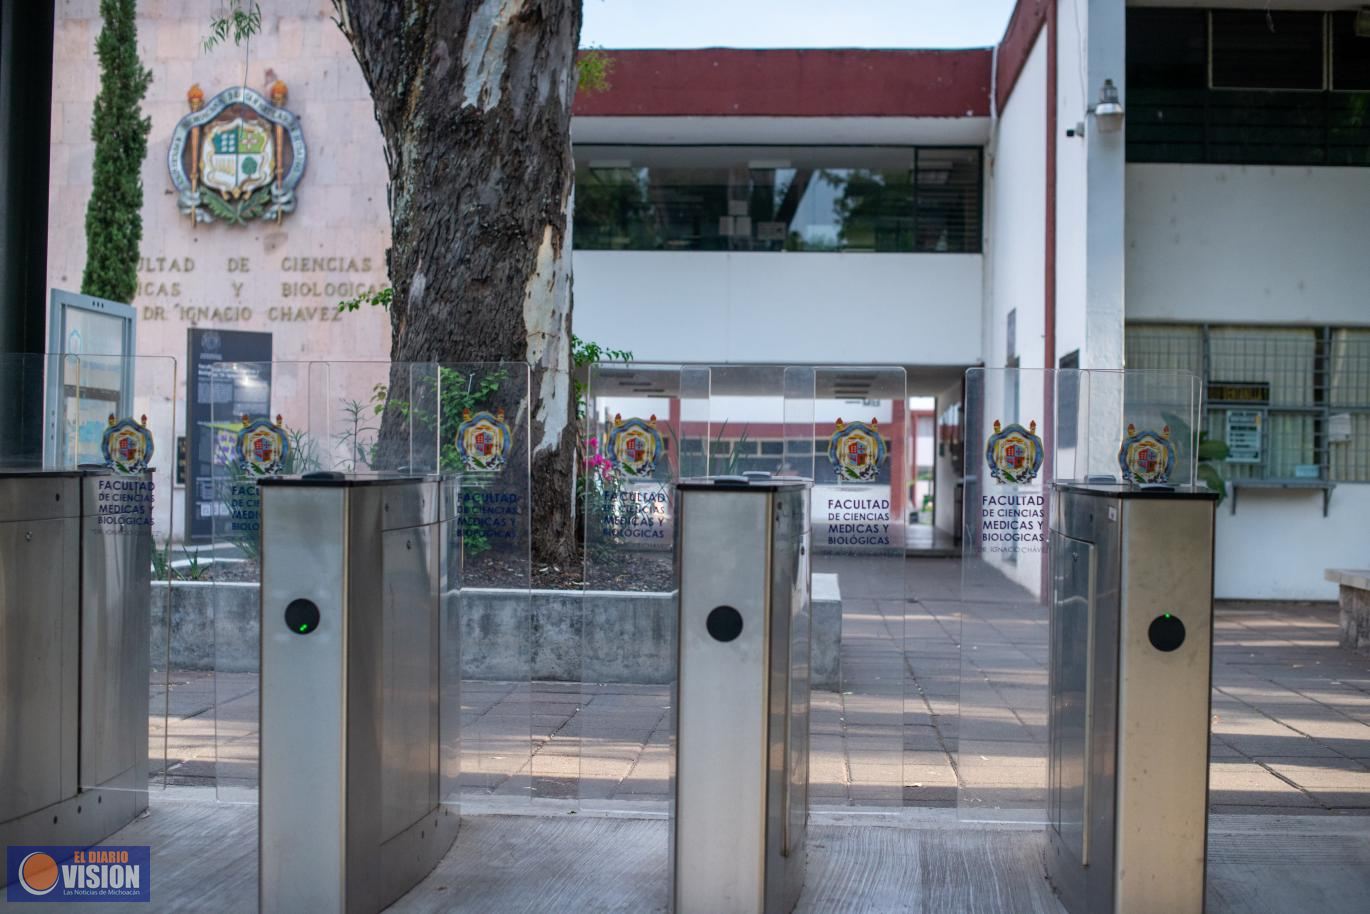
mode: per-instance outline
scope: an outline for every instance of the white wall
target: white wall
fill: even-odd
[[[1117,369],[1123,366],[1125,238],[1125,146],[1123,129],[1105,132],[1094,117],[1081,114],[1086,123],[1087,169],[1086,326],[1086,343],[1081,362],[1083,368]],[[1083,70],[1083,101],[1086,106],[1096,103],[1107,79],[1112,81],[1125,105],[1125,6],[1117,0],[1073,0],[1077,6],[1085,6],[1085,44],[1078,50],[1084,57],[1084,65],[1069,69],[1070,61],[1063,61],[1059,79],[1063,84]]]
[[[1370,169],[1214,165],[1131,164],[1126,171],[1127,319],[1258,323],[1370,324],[1370,222]]]
[[[1131,320],[1296,324],[1370,324],[1370,259],[1367,255],[1366,213],[1370,211],[1370,172],[1365,169],[1210,165],[1136,164],[1127,166],[1127,317]],[[1364,518],[1370,510],[1370,484],[1343,483],[1333,490],[1328,518],[1323,518],[1321,492],[1243,490],[1234,515],[1228,502],[1219,507],[1215,592],[1219,598],[1278,599],[1336,599],[1337,586],[1322,579],[1327,567],[1364,567],[1370,559],[1363,535]]]
[[[1017,309],[1016,341],[1023,367],[1043,367],[1043,338],[1044,328],[1045,116],[1046,34],[1040,36],[997,123],[989,157],[991,165],[987,175],[985,203],[988,229],[986,245],[986,311],[983,356],[987,366],[1003,366],[1005,357],[1006,316],[1010,310]]]
[[[982,256],[965,254],[779,253],[575,251],[574,256],[574,321],[577,335],[609,347],[630,350],[638,361],[672,361],[967,365],[979,360]]]
[[[1106,78],[1124,94],[1124,6],[1114,0],[1060,0],[1058,8],[1056,182],[1056,357],[1080,350],[1080,367],[1109,369],[1122,367],[1124,310],[1123,302],[1124,237],[1124,135],[1121,131],[1105,132],[1087,110],[1097,99]],[[1076,136],[1065,135],[1074,128]]]
[[[990,154],[992,166],[987,182],[986,311],[983,356],[986,367],[1003,367],[1006,356],[1006,319],[1009,311],[1016,309],[1016,347],[1023,368],[1041,368],[1044,363],[1045,146],[1047,41],[1044,31],[1038,38],[1013,91],[997,123]],[[991,374],[980,397],[983,415],[981,428],[990,428],[994,419],[1025,422],[1043,415],[1043,393],[1039,385],[1025,384],[1020,393],[1021,416],[1010,416],[1003,401],[1004,387],[1001,374]],[[986,561],[996,564],[1008,576],[1035,592],[1040,585],[1040,559],[1035,553],[1022,553],[1015,564],[1003,563],[997,555],[985,553]],[[984,440],[966,440],[966,474],[984,477]]]
[[[1058,0],[1057,68],[1056,215],[1056,358],[1080,349],[1080,367],[1088,366],[1086,283],[1089,176],[1087,164],[1088,137],[1068,137],[1065,132],[1085,120],[1085,56],[1087,52],[1088,0]]]
[[[1332,491],[1328,518],[1322,517],[1322,492],[1293,490],[1241,491],[1234,514],[1230,510],[1230,496],[1217,509],[1215,596],[1220,599],[1336,600],[1338,595],[1337,585],[1323,580],[1324,568],[1363,568],[1370,564],[1370,551],[1364,536],[1365,519],[1370,513],[1370,484],[1342,484]]]

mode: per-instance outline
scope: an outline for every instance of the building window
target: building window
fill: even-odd
[[[839,147],[644,147],[578,146],[573,241],[578,250],[810,251],[921,253],[979,253],[981,249],[981,151],[977,148]]]
[[[1202,9],[1137,8],[1128,10],[1126,29],[1127,84],[1129,89],[1193,89],[1206,85],[1208,68],[1208,14]]]
[[[1217,10],[1129,8],[1127,23],[1127,159],[1131,162],[1370,166],[1370,39],[1356,35],[1356,12],[1293,12],[1285,10]]]
[[[1301,480],[1324,479],[1336,482],[1370,482],[1370,330],[1342,328],[1253,327],[1129,324],[1126,333],[1126,363],[1128,368],[1189,370],[1204,380],[1204,430],[1210,439],[1225,441],[1234,449],[1222,472],[1227,479]],[[1228,439],[1230,429],[1244,428],[1240,442]],[[1259,436],[1249,433],[1253,425],[1259,428]]]
[[[1211,13],[1211,84],[1213,88],[1320,90],[1324,88],[1324,15],[1319,12],[1298,12],[1265,10],[1216,10]]]
[[[1337,12],[1330,14],[1329,21],[1332,89],[1336,91],[1370,91],[1370,34],[1362,35],[1357,33],[1356,24],[1358,14],[1354,12]]]

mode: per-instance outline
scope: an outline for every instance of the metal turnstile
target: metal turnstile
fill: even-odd
[[[1048,872],[1067,909],[1073,914],[1198,914],[1204,907],[1211,673],[1214,494],[1202,490],[1096,485],[1057,484],[1053,487],[1050,518],[1053,589],[1050,629]]]
[[[673,911],[684,914],[789,914],[798,900],[804,881],[808,788],[810,627],[809,522],[810,483],[800,480],[732,477],[680,481],[678,487],[679,642],[678,647],[676,795],[672,829]]]
[[[458,635],[441,613],[446,518],[443,483],[430,477],[343,477],[340,473],[261,479],[262,543],[261,644],[262,649],[259,886],[261,912],[379,912],[424,878],[450,848],[458,832],[459,814],[445,799],[455,795],[459,762],[459,698],[454,659]]]
[[[66,471],[0,471],[0,713],[0,844],[90,845],[123,827],[147,807],[151,547],[151,471],[119,476],[101,468]]]

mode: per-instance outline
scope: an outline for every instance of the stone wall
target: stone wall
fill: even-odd
[[[172,356],[184,365],[188,326],[271,332],[277,360],[333,358],[386,359],[389,351],[388,318],[379,308],[340,316],[335,305],[359,290],[384,285],[389,231],[383,146],[368,91],[350,48],[332,20],[334,12],[329,0],[276,0],[263,6],[263,28],[246,49],[224,43],[207,53],[202,46],[215,4],[141,0],[138,11],[139,55],[154,77],[142,109],[153,123],[142,173],[144,188],[142,260],[139,273],[137,341],[139,354]],[[198,83],[207,100],[226,88],[244,85],[266,95],[278,79],[289,89],[284,107],[299,117],[307,149],[305,172],[296,190],[298,207],[279,222],[194,224],[179,211],[168,167],[168,152],[176,123],[188,113],[187,92]],[[84,215],[92,174],[91,110],[100,82],[94,48],[100,25],[97,0],[66,0],[58,4],[54,67],[49,244],[49,285],[78,292],[85,259]]]

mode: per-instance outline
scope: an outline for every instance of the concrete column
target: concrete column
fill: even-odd
[[[49,162],[54,24],[54,0],[25,0],[0,4],[0,426],[6,438],[0,445],[0,466],[13,457],[22,464],[41,452],[43,389],[38,360],[31,360],[21,368],[16,360],[4,358],[6,353],[41,353],[44,349],[47,258]]]
[[[42,352],[44,348],[49,167],[54,21],[54,0],[28,0],[0,5],[0,252],[0,352]]]
[[[1096,119],[1090,118],[1086,126],[1087,161],[1086,196],[1086,310],[1085,345],[1081,362],[1082,368],[1123,368],[1125,223],[1124,204],[1125,155],[1125,129],[1107,134],[1098,128]],[[1126,108],[1125,61],[1125,26],[1126,6],[1124,0],[1076,0],[1083,12],[1087,12],[1087,23],[1080,23],[1086,37],[1085,84],[1087,105],[1095,105],[1105,80],[1112,79]]]

